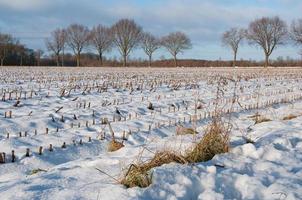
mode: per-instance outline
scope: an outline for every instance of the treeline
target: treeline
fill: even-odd
[[[190,39],[184,32],[174,32],[161,37],[156,37],[152,33],[146,32],[133,20],[125,19],[121,19],[110,27],[99,25],[92,27],[92,29],[80,24],[72,24],[65,28],[59,28],[51,32],[50,37],[45,40],[45,45],[52,56],[41,58],[44,52],[39,49],[35,51],[27,48],[9,34],[0,34],[0,58],[1,64],[12,65],[79,66],[152,66],[168,66],[209,67],[232,66],[257,66],[261,65],[268,66],[298,66],[302,64],[297,60],[279,58],[273,61],[268,58],[278,46],[286,44],[292,41],[296,44],[302,46],[302,19],[293,21],[289,29],[285,22],[278,17],[264,17],[252,21],[247,28],[232,28],[221,35],[223,45],[230,47],[234,55],[233,61],[223,61],[219,60],[213,61],[187,59],[178,61],[176,56],[180,53],[192,47]],[[237,61],[237,54],[240,46],[245,39],[251,45],[259,46],[264,52],[264,62],[259,62],[248,60]],[[152,62],[152,56],[159,48],[163,48],[172,55],[172,59],[161,59]],[[129,56],[132,51],[140,47],[145,52],[147,60],[129,60]],[[108,60],[105,55],[114,49],[118,50],[122,59],[116,58]],[[97,54],[88,51],[93,48]]]
[[[99,64],[103,66],[104,54],[111,51],[115,47],[121,55],[123,64],[123,66],[127,66],[128,58],[131,52],[136,48],[141,47],[149,58],[149,66],[151,66],[152,56],[155,51],[161,47],[163,47],[174,57],[174,65],[177,66],[177,55],[184,50],[191,48],[191,41],[185,33],[179,32],[171,33],[161,38],[158,38],[148,32],[144,32],[141,26],[140,26],[133,20],[125,19],[121,19],[110,27],[99,25],[95,26],[90,30],[86,26],[79,24],[72,24],[64,29],[56,29],[51,33],[51,37],[46,40],[46,45],[48,50],[53,53],[57,66],[64,65],[64,51],[66,47],[73,52],[76,58],[77,66],[81,66],[81,55],[84,49],[88,47],[94,48],[98,53]]]
[[[233,61],[213,60],[208,60],[186,59],[179,59],[178,62],[178,66],[183,67],[233,67]],[[302,61],[297,59],[278,57],[279,58],[270,61],[270,65],[273,67],[298,67],[302,66]],[[88,53],[83,53],[81,57],[82,57],[82,65],[90,67],[96,67],[100,66],[100,62],[97,54]],[[249,67],[264,66],[264,61],[248,60],[238,60],[236,64],[239,67]],[[159,60],[155,60],[151,63],[153,67],[175,67],[174,59],[161,59]],[[128,66],[139,67],[149,67],[149,61],[141,59],[128,59]],[[123,62],[119,59],[115,58],[116,59],[108,59],[104,58],[103,62],[103,66],[118,67],[122,66]],[[76,62],[73,55],[67,54],[65,57],[65,66],[76,66]],[[55,59],[50,58],[45,58],[41,60],[41,66],[52,66],[56,65]]]
[[[9,34],[4,34],[0,33],[0,62],[1,66],[6,65],[17,65],[21,66],[25,65],[29,66],[30,65],[37,65],[36,61],[40,59],[36,59],[36,58],[38,51],[36,52],[33,50],[28,48],[23,44],[22,44],[11,35]]]

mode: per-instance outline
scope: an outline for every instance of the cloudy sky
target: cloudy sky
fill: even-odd
[[[121,18],[129,18],[133,19],[147,31],[149,31],[155,35],[161,36],[173,31],[184,31],[191,39],[193,44],[193,48],[185,52],[180,57],[184,58],[207,59],[231,59],[232,55],[228,49],[221,46],[221,34],[231,27],[247,27],[250,21],[263,16],[273,16],[278,15],[289,24],[294,19],[301,18],[302,6],[302,0],[0,0],[0,32],[10,33],[18,38],[30,48],[40,48],[46,51],[44,43],[45,38],[49,36],[50,32],[56,28],[65,27],[72,23],[79,23],[84,24],[90,27],[97,24],[111,25]],[[260,60],[263,57],[262,50],[256,47],[245,44],[239,50],[239,58]],[[298,47],[288,46],[278,48],[271,56],[275,58],[279,56],[298,58]],[[137,50],[131,54],[131,57],[145,57],[141,50]],[[155,53],[157,58],[163,56],[167,58],[170,56],[162,50]],[[115,56],[117,52],[113,52],[109,56]]]

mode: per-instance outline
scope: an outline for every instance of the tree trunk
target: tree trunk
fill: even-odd
[[[149,55],[149,67],[151,67],[152,63],[152,55]]]
[[[234,67],[236,67],[236,64],[237,52],[234,52],[233,66]]]
[[[103,59],[102,52],[100,50],[99,55],[100,65],[103,66]]]
[[[267,68],[269,65],[269,55],[267,54],[265,54],[265,63],[264,67]]]
[[[79,51],[76,57],[77,57],[77,67],[81,66],[80,65],[80,54]]]
[[[123,66],[126,67],[127,65],[127,55],[123,55]]]
[[[177,67],[178,63],[177,62],[177,58],[175,53],[174,58],[174,66]]]
[[[64,65],[64,49],[63,47],[62,54],[62,68]]]
[[[56,55],[56,61],[58,67],[60,65],[59,60],[59,54]]]
[[[23,66],[23,56],[21,54],[20,61],[20,66]]]

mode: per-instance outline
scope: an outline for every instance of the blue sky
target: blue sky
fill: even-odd
[[[17,37],[30,48],[40,48],[46,51],[44,41],[51,31],[58,27],[65,27],[72,23],[81,23],[91,27],[97,24],[111,25],[121,18],[132,18],[146,30],[158,36],[162,36],[173,31],[184,31],[191,39],[194,47],[180,55],[181,58],[210,59],[231,59],[232,55],[230,51],[221,45],[221,34],[226,30],[232,27],[239,27],[246,28],[251,20],[264,16],[273,16],[278,15],[289,24],[293,19],[302,18],[302,0],[127,0],[14,0],[0,0],[0,32],[10,33]],[[246,41],[239,50],[238,58],[262,60],[263,56],[262,50],[253,46],[249,46]],[[277,48],[271,57],[275,58],[279,56],[298,58],[299,47],[290,44],[283,47]],[[171,57],[163,49],[155,53],[156,58],[163,56],[167,58]],[[130,57],[146,57],[141,50],[137,50],[130,55]],[[117,52],[113,50],[113,53],[106,55],[110,57],[118,56]]]

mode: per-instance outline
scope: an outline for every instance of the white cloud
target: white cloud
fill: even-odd
[[[189,55],[195,55],[197,59],[208,53],[207,59],[215,54],[214,51],[221,52],[222,57],[227,55],[228,50],[221,49],[220,42],[220,37],[223,31],[234,26],[247,27],[249,22],[257,17],[278,15],[289,23],[293,19],[297,18],[302,8],[300,0],[277,0],[273,4],[267,0],[256,0],[246,3],[234,0],[225,1],[215,0],[159,0],[155,1],[149,0],[147,4],[141,3],[134,3],[137,1],[114,0],[116,1],[98,0],[0,0],[0,29],[15,32],[29,32],[38,37],[48,33],[58,27],[64,27],[72,23],[81,23],[91,27],[92,26],[99,23],[106,25],[111,25],[121,18],[132,18],[146,30],[151,32],[157,36],[161,36],[173,31],[184,31],[189,35],[195,45],[192,50],[188,51],[184,56]],[[28,41],[29,44],[34,44],[39,45],[37,41]],[[254,55],[254,51],[260,51],[252,47],[253,53],[245,53],[250,55]],[[45,45],[42,39],[40,42],[41,48]]]
[[[30,11],[39,9],[43,8],[47,8],[50,4],[50,1],[46,0],[0,0],[0,5],[1,7],[5,7],[13,10],[20,11]]]

